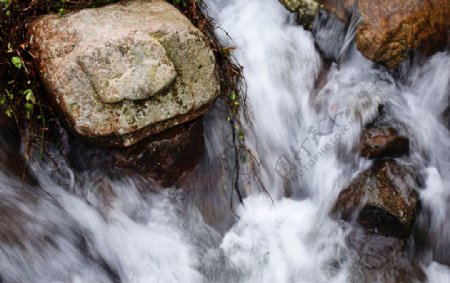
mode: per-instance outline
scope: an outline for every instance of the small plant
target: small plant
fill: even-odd
[[[186,6],[186,4],[187,4],[185,0],[170,0],[168,1],[173,3],[171,4],[174,4]]]
[[[0,0],[0,104],[1,114],[14,119],[19,129],[29,129],[26,144],[40,143],[41,152],[43,146],[44,134],[47,129],[46,120],[54,114],[50,106],[43,102],[42,87],[33,67],[34,56],[29,49],[29,40],[26,35],[26,27],[34,18],[42,14],[53,13],[63,16],[68,10],[94,7],[119,2],[117,0]]]
[[[11,58],[11,62],[17,69],[21,69],[23,65],[22,64],[22,59],[21,61],[20,57],[15,56]]]

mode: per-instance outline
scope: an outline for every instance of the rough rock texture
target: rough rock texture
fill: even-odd
[[[358,222],[371,232],[388,236],[392,236],[400,238],[406,238],[410,235],[416,212],[418,205],[418,195],[415,189],[421,186],[422,182],[421,178],[415,170],[409,166],[403,165],[394,160],[378,160],[367,170],[358,175],[340,195],[336,204],[333,212],[338,214],[341,218],[347,221],[351,220],[355,214]]]
[[[131,176],[137,180],[142,179],[151,183],[155,181],[158,186],[169,187],[174,184],[182,174],[194,168],[202,157],[204,148],[203,117],[200,117],[195,120],[176,126],[154,135],[143,140],[136,144],[126,148],[106,148],[101,146],[97,146],[86,140],[75,137],[70,138],[66,147],[69,149],[68,154],[68,159],[71,165],[76,171],[90,173],[95,171],[102,172],[97,175],[103,176],[107,175],[111,178],[118,178],[122,179],[127,176]],[[154,190],[157,186],[144,186],[150,190]]]
[[[118,152],[115,158],[115,165],[124,168],[130,169],[154,180],[165,187],[173,185],[183,173],[193,168],[201,158],[204,149],[203,118],[198,118],[197,120],[172,128],[154,137],[150,137],[131,147]]]
[[[340,20],[345,23],[347,23],[352,13],[353,8],[356,4],[357,0],[279,0],[286,8],[292,12],[298,12],[299,17],[298,22],[303,25],[308,29],[311,28],[314,19],[320,7],[324,9],[330,13],[334,14]]]
[[[395,283],[426,282],[426,276],[422,269],[420,264],[407,258],[406,246],[403,240],[391,237],[387,237],[380,235],[372,235],[358,231],[354,231],[348,235],[346,240],[348,247],[358,255],[352,263],[353,275],[354,276],[350,282],[355,282],[370,283],[374,282]]]
[[[340,20],[345,23],[347,23],[353,11],[354,6],[357,4],[357,0],[320,0],[321,6],[322,7],[329,12],[334,14]]]
[[[363,17],[363,22],[359,25],[356,37],[357,46],[363,55],[373,61],[382,64],[391,69],[395,68],[399,63],[407,58],[408,50],[417,49],[427,55],[437,50],[445,47],[449,42],[448,34],[450,13],[450,1],[446,0],[359,0],[359,9]]]
[[[297,12],[299,17],[299,23],[300,23],[306,27],[307,29],[311,28],[311,25],[318,10],[319,6],[318,1],[312,0],[280,0],[280,1],[286,8],[292,12]]]
[[[390,157],[397,157],[409,154],[409,139],[406,137],[401,135],[398,130],[391,126],[387,125],[373,125],[365,128],[361,140],[361,156],[371,159]]]
[[[204,113],[219,93],[219,86],[215,70],[214,56],[201,32],[194,27],[178,10],[164,1],[135,1],[125,5],[117,4],[97,9],[87,9],[61,16],[55,15],[46,15],[35,20],[29,27],[29,34],[31,51],[36,58],[36,65],[48,95],[62,115],[66,123],[75,133],[106,145],[121,146],[129,146],[155,133],[196,118]]]

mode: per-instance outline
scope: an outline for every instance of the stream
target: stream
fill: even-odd
[[[426,243],[412,241],[407,250],[407,259],[419,267],[429,282],[450,282],[450,225],[450,133],[443,115],[448,106],[450,83],[450,53],[442,52],[424,60],[405,64],[395,76],[363,57],[351,41],[354,34],[329,25],[316,32],[317,41],[334,39],[339,64],[325,62],[317,50],[313,34],[295,22],[295,17],[276,0],[207,0],[208,13],[221,28],[216,31],[224,46],[234,46],[234,56],[243,67],[247,90],[248,119],[244,124],[246,144],[258,160],[258,182],[247,161],[242,164],[239,181],[245,197],[243,206],[232,195],[232,155],[229,151],[230,131],[223,105],[219,100],[204,120],[206,149],[200,164],[181,179],[177,187],[159,190],[155,184],[136,175],[101,170],[109,159],[89,156],[82,145],[73,144],[64,129],[60,129],[63,147],[48,145],[51,158],[39,156],[37,149],[27,165],[31,177],[24,179],[14,172],[21,171],[13,156],[19,143],[17,134],[5,128],[0,135],[0,283],[18,283],[197,282],[371,282],[357,262],[359,255],[348,242],[353,228],[329,216],[340,192],[353,177],[371,166],[372,161],[359,156],[358,148],[363,127],[378,115],[380,104],[388,105],[385,115],[405,125],[411,146],[409,161],[425,172],[425,183],[419,194],[425,216],[417,219],[416,234],[426,229],[428,237]],[[77,170],[76,162],[90,163],[90,170]],[[396,267],[387,265],[382,267],[388,273]],[[376,282],[391,282],[379,277]]]

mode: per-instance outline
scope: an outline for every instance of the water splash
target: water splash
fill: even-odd
[[[9,144],[2,138],[0,183],[0,282],[131,282],[357,282],[361,272],[355,265],[358,257],[347,243],[350,230],[346,226],[330,218],[329,212],[341,189],[359,172],[370,166],[371,162],[358,156],[359,137],[364,125],[377,116],[380,103],[387,106],[386,115],[404,124],[411,141],[411,161],[426,171],[427,179],[425,187],[420,194],[429,217],[418,221],[428,225],[428,237],[423,244],[426,252],[418,256],[430,282],[444,282],[450,280],[450,269],[436,262],[448,263],[448,220],[450,138],[445,114],[448,107],[450,54],[442,53],[407,67],[397,81],[391,74],[362,57],[351,44],[354,30],[342,31],[343,38],[335,52],[337,57],[344,58],[339,64],[332,63],[328,71],[320,74],[325,65],[315,48],[313,35],[294,23],[294,17],[285,10],[277,0],[208,0],[209,13],[233,39],[218,31],[225,45],[236,46],[235,55],[244,68],[244,73],[248,86],[248,101],[253,125],[246,125],[247,143],[261,161],[260,173],[275,202],[266,197],[251,176],[244,176],[250,190],[244,206],[238,208],[239,219],[232,220],[227,206],[230,168],[218,158],[226,148],[227,125],[219,103],[205,120],[206,154],[204,159],[182,186],[187,192],[171,189],[162,192],[137,176],[107,176],[95,171],[81,173],[75,170],[56,147],[49,149],[57,163],[44,159],[35,159],[29,166],[34,178],[27,184],[4,167]],[[322,35],[332,34],[336,26],[322,27]],[[210,180],[204,177],[206,168],[214,172]],[[204,219],[219,231],[206,224]]]

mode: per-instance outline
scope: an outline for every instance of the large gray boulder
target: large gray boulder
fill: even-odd
[[[125,5],[117,4],[95,9],[87,9],[61,16],[52,14],[41,17],[32,22],[28,30],[32,55],[36,58],[36,65],[48,96],[67,124],[75,133],[105,145],[120,146],[130,146],[151,135],[198,117],[206,111],[208,107],[219,94],[219,85],[216,72],[214,56],[201,32],[192,25],[190,21],[171,5],[163,1],[134,1]]]

